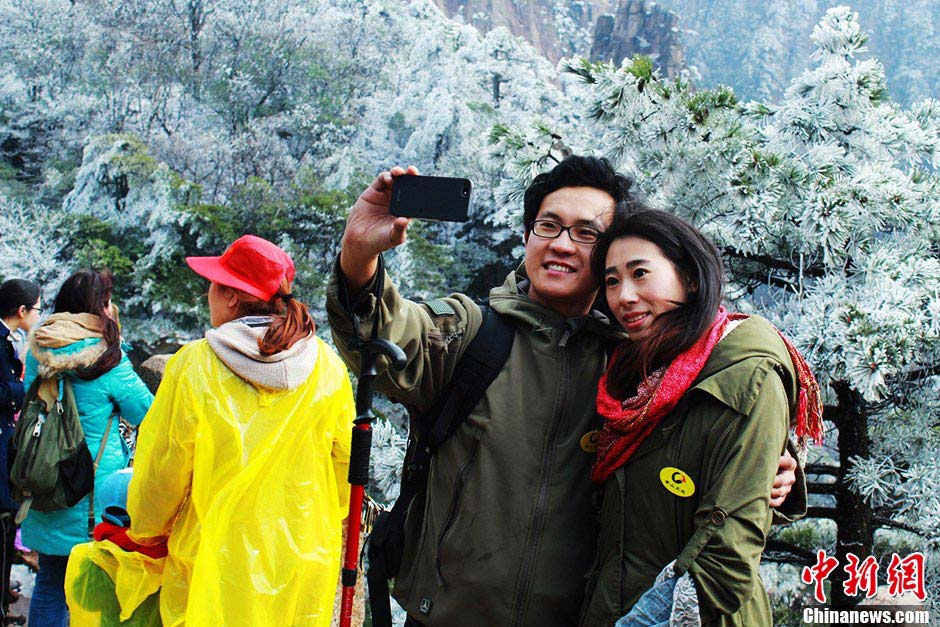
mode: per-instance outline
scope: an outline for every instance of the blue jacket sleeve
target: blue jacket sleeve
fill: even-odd
[[[124,420],[134,425],[139,425],[149,409],[153,401],[153,395],[134,370],[127,356],[123,354],[121,361],[109,373],[109,394]]]

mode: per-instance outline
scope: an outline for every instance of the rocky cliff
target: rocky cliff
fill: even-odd
[[[527,40],[546,57],[554,62],[565,56],[581,55],[596,60],[611,60],[617,63],[636,54],[651,56],[667,76],[674,76],[683,62],[677,16],[652,2],[635,0],[433,0],[447,15],[470,24],[483,32],[502,26],[515,35]]]
[[[613,61],[617,64],[623,59],[639,54],[651,57],[665,76],[674,77],[684,62],[677,16],[653,3],[642,0],[620,0],[614,15],[603,15],[598,18],[594,33],[593,44],[590,51],[590,59],[595,60]]]
[[[448,16],[461,19],[484,33],[501,26],[506,28],[513,34],[527,40],[553,62],[564,56],[586,55],[591,47],[595,22],[598,17],[612,11],[615,5],[615,0],[433,0]]]

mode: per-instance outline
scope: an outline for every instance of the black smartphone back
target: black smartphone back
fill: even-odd
[[[473,182],[466,178],[407,175],[394,177],[390,213],[394,216],[460,222],[467,221]]]

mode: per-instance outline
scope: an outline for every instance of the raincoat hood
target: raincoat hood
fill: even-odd
[[[297,342],[291,348],[269,356],[262,355],[259,350],[258,342],[264,335],[272,319],[266,315],[240,318],[207,331],[205,335],[209,345],[218,358],[239,377],[259,387],[276,390],[288,390],[298,388],[313,372],[317,359],[317,345],[314,334]]]

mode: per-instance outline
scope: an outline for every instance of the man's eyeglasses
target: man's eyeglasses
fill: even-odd
[[[585,244],[595,244],[598,240],[600,233],[598,229],[588,226],[582,225],[564,226],[552,220],[537,220],[533,223],[532,232],[536,236],[548,239],[554,239],[560,236],[562,232],[567,231],[570,239],[574,242]]]
[[[34,310],[39,312],[41,314],[43,311],[43,307],[32,307],[28,309],[31,311],[33,311]]]

